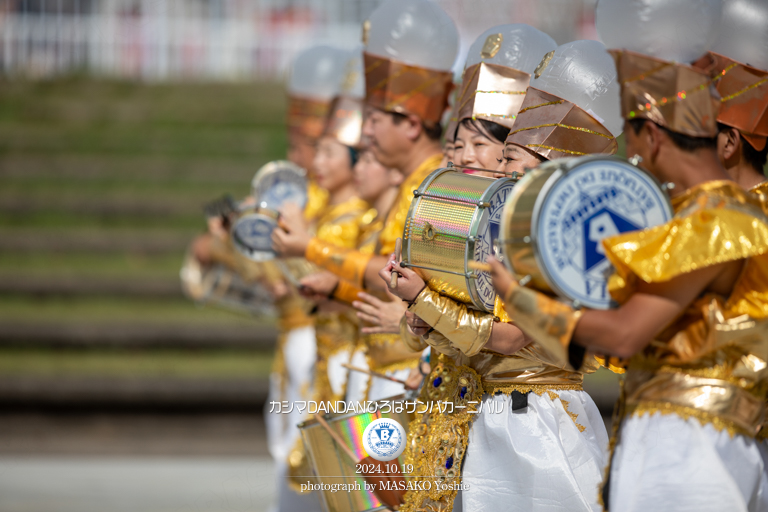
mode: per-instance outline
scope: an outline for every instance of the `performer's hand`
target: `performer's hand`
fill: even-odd
[[[208,265],[212,263],[212,251],[211,247],[213,242],[212,239],[213,234],[205,233],[197,236],[193,241],[191,246],[192,254],[197,261],[203,265]]]
[[[405,315],[407,324],[411,332],[416,336],[420,337],[428,334],[432,327],[427,323],[419,317],[410,311],[406,311]]]
[[[390,289],[391,293],[399,298],[410,302],[414,301],[419,294],[426,286],[425,282],[418,274],[394,261],[394,255],[392,255],[387,265],[379,271],[380,277],[389,285],[391,277],[391,273],[394,271],[398,273],[397,287],[394,289]]]
[[[229,234],[224,224],[225,224],[224,220],[220,215],[215,217],[209,217],[207,220],[208,232],[214,236],[222,240],[227,240],[229,235]]]
[[[352,306],[358,310],[357,315],[359,319],[374,325],[372,326],[365,326],[360,330],[364,334],[377,334],[382,333],[399,334],[400,320],[408,307],[397,297],[391,294],[392,301],[383,301],[374,296],[364,292],[362,292],[357,295],[361,300],[353,301]]]
[[[307,226],[304,220],[302,211],[293,203],[288,203],[279,210],[280,216],[278,223],[278,227],[274,230],[272,236],[273,248],[281,257],[302,257],[305,253],[311,237]]]
[[[517,282],[503,264],[493,257],[489,256],[486,261],[491,267],[491,271],[490,274],[492,279],[493,285],[499,297],[505,300],[512,287],[518,286]]]
[[[315,300],[322,299],[326,299],[330,297],[336,288],[340,279],[330,272],[319,272],[304,277],[298,282],[302,285],[299,292],[306,297]]]

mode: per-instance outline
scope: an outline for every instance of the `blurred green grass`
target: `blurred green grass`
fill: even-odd
[[[205,228],[201,205],[228,192],[240,197],[248,193],[250,178],[262,163],[286,155],[285,96],[282,84],[151,84],[69,78],[36,82],[0,80],[0,280],[72,276],[82,280],[111,278],[177,281],[184,250],[179,244]],[[31,347],[27,349],[0,347],[0,375],[81,375],[219,377],[263,376],[268,372],[270,355],[263,352],[227,349],[199,351],[99,349],[60,351]],[[200,308],[182,297],[129,297],[113,296],[39,297],[17,292],[0,294],[0,322],[39,324],[60,322],[88,325],[119,321],[144,326],[168,324],[258,329],[273,319],[256,319],[210,307]],[[139,242],[94,251],[78,247],[77,240],[110,241],[123,235]],[[172,241],[145,255],[140,238],[145,235]]]

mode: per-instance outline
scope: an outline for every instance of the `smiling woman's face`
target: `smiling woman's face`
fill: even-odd
[[[455,140],[454,161],[457,165],[485,169],[494,169],[498,166],[499,160],[502,156],[504,144],[488,134],[483,132],[474,125],[470,127],[465,123],[460,123]]]
[[[520,176],[524,175],[527,170],[537,167],[544,159],[531,151],[513,144],[508,144],[504,147],[503,156],[497,167],[497,171],[501,172],[510,173],[517,172]]]

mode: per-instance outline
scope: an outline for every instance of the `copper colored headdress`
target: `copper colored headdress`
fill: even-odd
[[[648,119],[672,131],[692,137],[713,137],[717,134],[716,119],[720,105],[719,96],[710,79],[705,73],[688,65],[663,60],[630,51],[613,49],[608,51],[614,57],[621,89],[621,100],[622,116],[626,119]]]
[[[320,100],[292,95],[289,95],[288,115],[287,119],[289,134],[290,138],[303,137],[312,140],[319,138],[323,133],[330,108],[330,101]]]
[[[528,149],[547,159],[552,159],[598,153],[616,153],[617,143],[615,137],[595,118],[573,103],[533,87],[529,87],[512,129],[506,140],[506,144],[514,144]]]
[[[366,92],[366,103],[381,110],[416,115],[427,123],[439,124],[447,105],[447,101],[452,85],[452,75],[450,71],[442,71],[409,65],[402,62],[364,52]]]
[[[484,119],[511,128],[524,100],[525,94],[531,78],[529,74],[506,66],[482,62],[466,68],[454,111],[456,121],[460,122],[465,119]]]
[[[721,102],[717,121],[739,130],[744,138],[756,149],[760,151],[765,147],[768,134],[768,71],[761,70],[741,63],[719,54],[711,52],[693,65],[706,71],[713,78],[716,87],[721,96]]]
[[[340,96],[335,98],[331,106],[324,134],[333,137],[342,144],[355,148],[360,145],[361,139],[363,116],[362,118],[363,100],[344,96]]]

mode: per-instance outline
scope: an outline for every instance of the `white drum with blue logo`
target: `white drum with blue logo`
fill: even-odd
[[[489,274],[483,271],[469,268],[468,263],[472,261],[484,261],[493,251],[500,229],[502,208],[516,181],[508,177],[497,179],[462,173],[453,168],[443,168],[433,172],[426,178],[415,192],[406,221],[403,236],[403,265],[413,268],[426,282],[431,289],[486,312],[493,312],[496,295]]]
[[[257,261],[264,261],[272,259],[276,256],[272,248],[271,234],[277,225],[278,209],[287,202],[293,202],[303,210],[308,200],[306,174],[303,169],[288,161],[272,161],[259,168],[252,181],[252,195],[258,205],[244,211],[233,225],[231,232],[234,247],[248,258]]]
[[[505,263],[519,277],[530,276],[532,286],[545,291],[550,291],[578,304],[595,309],[606,309],[615,306],[607,290],[607,281],[614,269],[607,259],[601,242],[605,238],[625,232],[644,229],[665,223],[673,217],[673,211],[667,193],[652,175],[620,158],[608,156],[586,156],[547,162],[528,172],[516,185],[504,207],[501,224],[502,235],[499,241]]]

